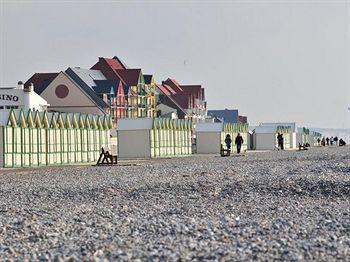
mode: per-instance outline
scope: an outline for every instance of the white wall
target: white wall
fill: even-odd
[[[295,147],[296,149],[298,145],[297,142],[297,133],[293,132],[291,133],[290,134],[290,142],[291,148],[295,149]]]
[[[254,143],[254,148],[257,150],[274,150],[276,145],[276,134],[272,133],[254,133],[253,137]]]
[[[122,159],[139,158],[151,158],[150,134],[149,130],[118,130],[118,158]]]
[[[199,154],[203,154],[220,153],[220,152],[221,132],[198,132],[197,134],[196,132],[196,137],[197,153]]]

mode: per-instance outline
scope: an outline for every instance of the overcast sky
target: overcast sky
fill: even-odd
[[[0,28],[1,32],[0,71],[0,86],[13,86],[20,80],[26,81],[34,72],[53,72],[64,70],[70,66],[91,67],[100,56],[111,57],[116,55],[123,59],[129,67],[142,68],[143,72],[154,74],[158,82],[170,77],[184,84],[202,84],[205,89],[209,109],[238,108],[240,113],[247,116],[251,124],[269,121],[295,121],[301,126],[350,128],[350,43],[349,29],[350,19],[350,3],[346,1],[273,1],[191,1],[132,1],[27,1],[1,0]]]

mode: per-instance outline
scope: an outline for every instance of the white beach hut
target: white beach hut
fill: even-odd
[[[255,128],[253,135],[253,141],[254,149],[257,150],[273,150],[278,148],[277,135],[278,133],[282,133],[284,137],[284,148],[286,149],[290,148],[290,127],[279,126],[277,127],[272,125],[270,126],[259,126]]]
[[[195,129],[196,135],[196,139],[197,153],[202,154],[216,154],[220,153],[220,149],[221,143],[225,148],[225,138],[228,133],[231,137],[232,143],[231,151],[236,152],[234,144],[234,140],[238,133],[242,135],[244,142],[242,146],[241,150],[244,151],[248,149],[248,125],[246,124],[216,123],[197,123]]]

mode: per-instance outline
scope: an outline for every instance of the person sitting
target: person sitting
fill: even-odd
[[[346,143],[341,137],[339,141],[339,146],[345,146],[346,144]]]

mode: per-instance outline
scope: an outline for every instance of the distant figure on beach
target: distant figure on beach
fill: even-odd
[[[283,135],[282,133],[278,133],[277,138],[278,143],[278,147],[282,150],[284,150],[284,140]]]
[[[225,142],[227,149],[231,150],[231,146],[232,140],[229,134],[227,134],[225,140]]]
[[[336,136],[335,135],[334,140],[335,144],[338,145],[338,137]]]
[[[346,143],[341,137],[339,141],[339,146],[345,146],[346,144]]]
[[[330,139],[330,144],[332,147],[333,143],[333,138],[334,140],[333,135]]]
[[[329,146],[329,140],[330,140],[327,136],[326,141],[326,145]]]
[[[322,146],[325,146],[326,140],[325,142],[325,137],[323,137],[321,143]]]
[[[240,133],[238,133],[235,139],[236,149],[237,147],[237,153],[239,154],[241,150],[241,147],[244,141],[243,138]]]
[[[317,138],[317,145],[320,146],[321,139],[319,138]]]

